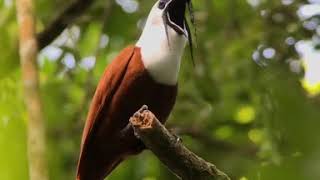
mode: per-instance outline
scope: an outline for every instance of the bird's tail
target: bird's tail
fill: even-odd
[[[141,140],[137,139],[134,135],[133,129],[128,126],[130,128],[124,130],[121,136],[110,135],[109,138],[101,139],[95,142],[87,142],[91,144],[85,144],[81,150],[78,166],[77,173],[77,180],[103,180],[107,176],[125,159],[129,156],[132,155],[138,154],[144,150],[145,146]]]
[[[95,156],[95,153],[89,153],[88,156],[82,156],[79,161],[78,165],[77,174],[76,180],[102,180],[112,172],[123,160],[121,154],[117,153],[107,153],[105,154],[109,157],[99,157]]]

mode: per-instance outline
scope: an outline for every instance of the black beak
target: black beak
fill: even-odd
[[[187,31],[185,15],[187,4],[191,0],[170,0],[167,5],[164,16],[168,16],[166,17],[167,21],[167,24],[177,32],[178,34],[187,36]]]
[[[178,34],[186,36],[188,40],[189,44],[190,51],[192,62],[193,60],[193,65],[195,65],[194,61],[193,52],[193,41],[191,32],[185,16],[186,12],[186,8],[188,8],[190,15],[190,20],[193,25],[195,24],[193,12],[193,9],[191,0],[162,0],[166,5],[163,6],[164,10],[163,19],[165,23],[166,30],[167,36],[168,37],[168,32],[166,24],[167,25],[168,25],[175,30]],[[168,43],[169,43],[169,39],[168,38]]]

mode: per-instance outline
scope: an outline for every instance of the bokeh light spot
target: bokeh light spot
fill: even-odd
[[[264,138],[264,134],[263,130],[257,129],[253,129],[249,131],[248,134],[249,139],[256,144],[260,144],[262,143]]]
[[[315,83],[313,84],[309,82],[304,79],[304,80],[301,81],[303,88],[308,92],[310,96],[315,96],[320,94],[320,83]]]
[[[241,107],[237,110],[237,111],[235,115],[235,119],[238,123],[243,124],[247,124],[252,122],[253,121],[254,121],[256,114],[254,107],[250,105],[245,105]]]
[[[266,59],[270,59],[274,58],[274,57],[276,53],[275,49],[271,48],[267,48],[263,50],[263,55]]]
[[[248,178],[244,177],[242,177],[238,180],[248,180]]]
[[[221,127],[216,130],[215,131],[215,136],[220,139],[226,139],[232,136],[233,134],[233,129],[231,127],[227,126],[223,126]]]

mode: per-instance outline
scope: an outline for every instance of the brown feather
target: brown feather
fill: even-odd
[[[129,117],[144,104],[148,105],[150,110],[153,111],[160,121],[165,122],[174,105],[177,91],[177,86],[172,86],[160,84],[154,81],[144,67],[141,59],[140,48],[132,46],[129,46],[118,55],[106,69],[97,87],[93,100],[91,104],[83,134],[82,140],[81,151],[78,166],[77,180],[98,180],[102,179],[106,176],[124,159],[129,155],[137,154],[145,148],[141,141],[134,136],[132,128],[124,131],[128,123]]]

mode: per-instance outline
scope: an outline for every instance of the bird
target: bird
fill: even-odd
[[[178,88],[178,78],[182,56],[187,42],[191,43],[191,35],[185,13],[191,2],[190,0],[157,0],[150,11],[139,39],[134,45],[130,45],[123,49],[106,68],[98,84],[89,109],[82,135],[80,153],[78,162],[76,180],[101,180],[108,176],[119,164],[129,156],[138,154],[147,148],[134,134],[133,129],[128,127],[130,117],[143,105],[147,105],[149,110],[152,111],[161,123],[165,123],[173,108],[176,100]]]

